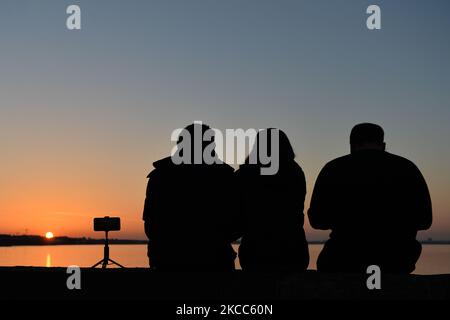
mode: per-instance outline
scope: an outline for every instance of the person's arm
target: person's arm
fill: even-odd
[[[157,177],[153,172],[148,175],[149,180],[147,184],[146,192],[146,196],[145,200],[143,213],[144,227],[145,233],[150,240],[151,230],[151,215],[155,212],[157,204],[156,199],[158,198],[157,193],[157,189],[154,187],[157,183]]]
[[[414,220],[415,226],[418,230],[425,230],[430,228],[432,223],[432,206],[430,194],[425,180],[419,169],[414,165],[412,165],[412,181],[410,181],[411,195],[411,201],[410,212]]]
[[[304,225],[304,204],[306,193],[306,179],[303,171],[300,167],[299,169],[299,173],[298,173],[296,182],[294,188],[292,188],[292,195],[288,198],[290,199],[294,199],[294,207],[295,205],[294,211],[298,212],[300,220],[301,227],[305,226]]]
[[[308,216],[310,224],[314,229],[327,230],[333,227],[332,219],[331,215],[333,214],[332,209],[331,209],[334,202],[332,198],[333,193],[332,186],[330,183],[330,178],[331,173],[327,164],[321,171],[316,181],[313,192],[308,212]]]

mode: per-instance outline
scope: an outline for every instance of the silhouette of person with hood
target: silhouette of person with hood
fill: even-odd
[[[240,196],[240,213],[242,238],[239,250],[240,263],[243,270],[258,271],[305,271],[309,262],[308,246],[303,228],[304,220],[303,208],[306,191],[305,177],[301,168],[294,160],[295,154],[287,136],[283,131],[273,128],[258,132],[256,141],[251,154],[235,173],[236,180]],[[259,150],[264,143],[269,153],[273,158],[271,142],[274,131],[278,130],[279,144],[279,164],[278,171],[272,175],[262,175],[260,169],[263,165],[260,160]],[[250,159],[257,159],[252,165]],[[267,138],[261,139],[262,134]]]
[[[312,228],[324,230],[331,229],[330,239],[326,242],[317,262],[317,270],[328,272],[366,272],[368,265],[378,265],[383,272],[394,273],[411,273],[421,253],[421,245],[416,239],[417,231],[428,229],[432,222],[432,209],[430,195],[425,181],[419,170],[410,160],[385,152],[384,130],[376,124],[363,123],[357,125],[352,129],[350,137],[351,153],[327,163],[318,176],[314,189],[308,214]]]
[[[234,210],[230,201],[234,169],[220,161],[214,151],[215,162],[208,165],[201,156],[200,163],[194,161],[196,151],[194,145],[199,142],[201,153],[208,147],[214,150],[214,137],[209,141],[203,141],[203,135],[207,132],[213,132],[208,125],[194,123],[186,127],[183,132],[190,137],[189,149],[179,150],[185,136],[180,135],[177,144],[179,154],[190,151],[189,163],[174,164],[174,156],[161,159],[153,164],[155,169],[148,175],[149,180],[147,188],[143,219],[145,223],[145,231],[149,240],[148,251],[149,262],[152,269],[167,271],[219,271],[234,270],[234,262],[236,254],[231,245],[237,237],[233,228],[234,223],[232,215]]]

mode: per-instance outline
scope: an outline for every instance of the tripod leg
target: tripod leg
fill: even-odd
[[[108,260],[110,261],[114,264],[122,268],[126,268],[125,267],[111,259]]]
[[[95,268],[99,265],[104,263],[104,260],[103,259],[101,260],[91,267],[91,268]]]

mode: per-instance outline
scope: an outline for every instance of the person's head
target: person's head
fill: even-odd
[[[350,138],[351,153],[352,153],[364,150],[370,150],[385,151],[384,132],[381,126],[376,124],[368,123],[362,123],[354,126],[351,131]]]
[[[283,162],[295,159],[295,154],[292,146],[286,134],[282,130],[274,128],[270,128],[261,130],[257,133],[254,145],[252,150],[249,156],[245,161],[247,164],[251,162],[255,163],[260,164],[267,162],[267,159],[261,159],[261,157],[269,157],[274,160],[276,158],[279,162]],[[272,143],[276,142],[276,138],[278,138],[278,148],[273,148]],[[278,154],[272,154],[276,152]]]
[[[195,123],[190,124],[183,129],[183,131],[184,131],[190,135],[192,141],[195,141],[195,139],[199,139],[197,140],[203,142],[203,137],[205,133],[206,132],[211,129],[209,125],[203,123],[199,123],[193,122]],[[214,136],[213,134],[210,141],[204,141],[205,145],[205,147],[211,143],[214,142]],[[177,144],[181,143],[183,139],[183,135],[179,135],[178,139]],[[199,137],[195,136],[197,135],[201,135]]]
[[[190,163],[203,163],[203,153],[205,149],[209,146],[211,150],[211,154],[215,156],[214,147],[215,149],[214,135],[214,131],[208,125],[201,123],[192,123],[184,128],[181,132],[178,137],[177,144],[178,149],[180,149],[178,155],[182,157],[185,157],[183,150],[189,150],[190,155],[187,157],[191,159]]]
[[[271,128],[267,130],[271,133],[275,130],[277,130],[279,135],[279,157],[281,161],[293,160],[296,156],[293,149],[288,137],[285,132],[279,129],[278,129]],[[270,144],[270,139],[269,142]]]

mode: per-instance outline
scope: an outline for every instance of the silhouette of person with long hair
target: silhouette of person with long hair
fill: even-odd
[[[143,219],[145,223],[145,232],[149,239],[148,252],[150,267],[155,270],[174,271],[219,271],[234,270],[234,262],[236,254],[230,243],[238,237],[234,235],[232,216],[233,209],[230,204],[233,176],[234,169],[222,162],[217,158],[214,164],[206,164],[202,156],[199,163],[194,161],[196,151],[194,147],[195,143],[200,143],[202,153],[208,147],[215,148],[213,136],[210,141],[203,141],[202,136],[211,128],[207,125],[194,123],[188,126],[184,130],[190,137],[190,149],[179,150],[184,138],[179,138],[177,144],[180,155],[184,152],[191,153],[187,157],[190,163],[175,164],[173,157],[167,157],[153,163],[155,169],[148,175],[149,180],[147,188]]]
[[[416,239],[417,231],[428,229],[432,223],[432,209],[430,195],[425,181],[419,170],[411,161],[385,151],[384,130],[376,124],[364,123],[357,125],[352,129],[350,137],[351,153],[327,163],[318,176],[314,189],[308,214],[311,226],[316,229],[326,230],[331,229],[330,239],[326,242],[317,262],[317,270],[328,272],[366,272],[368,265],[378,265],[382,272],[395,273],[411,273],[421,253],[421,245]]]
[[[237,185],[239,189],[240,199],[240,208],[242,240],[239,249],[240,264],[243,270],[258,271],[305,271],[309,262],[308,246],[303,228],[304,220],[303,208],[306,191],[305,177],[301,168],[294,160],[295,154],[287,136],[283,131],[276,129],[268,129],[257,134],[256,141],[251,154],[235,173]],[[259,157],[259,150],[263,144],[267,143],[268,154],[273,153],[270,142],[275,130],[278,130],[279,142],[279,164],[278,171],[272,175],[262,175],[260,169],[263,165]],[[268,139],[261,139],[262,132]],[[252,165],[250,159],[257,159]]]

